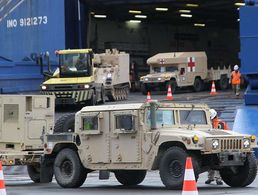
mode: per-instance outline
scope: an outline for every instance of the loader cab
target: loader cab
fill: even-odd
[[[93,67],[92,62],[92,56],[93,58],[92,52],[73,52],[71,49],[71,52],[62,52],[58,53],[59,55],[59,62],[60,78],[75,77],[87,77],[92,76],[93,70],[92,72]]]

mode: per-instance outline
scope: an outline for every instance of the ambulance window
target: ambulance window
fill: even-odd
[[[90,130],[98,130],[98,117],[97,115],[95,116],[87,116],[83,118],[83,130],[87,131]]]
[[[170,67],[166,67],[166,72],[173,72],[178,70],[178,68],[174,66],[168,66]]]
[[[180,123],[183,124],[187,124],[206,125],[207,123],[206,116],[204,111],[192,110],[184,110],[180,111]]]
[[[119,115],[115,116],[116,126],[115,128],[117,129],[121,129],[126,131],[130,131],[135,129],[134,124],[134,119],[133,115],[129,114],[125,114],[127,115]]]

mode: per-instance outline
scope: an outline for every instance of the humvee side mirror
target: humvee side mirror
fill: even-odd
[[[104,117],[103,113],[101,111],[98,115],[99,120],[100,119],[103,119]]]

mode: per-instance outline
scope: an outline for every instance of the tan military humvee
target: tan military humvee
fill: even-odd
[[[156,89],[159,90],[166,90],[170,84],[173,92],[178,88],[184,87],[193,86],[195,91],[203,91],[205,83],[212,81],[216,81],[220,88],[224,90],[224,89],[228,88],[228,81],[230,77],[231,69],[224,66],[223,70],[219,68],[216,70],[212,69],[208,69],[207,62],[207,57],[205,52],[175,52],[171,53],[160,53],[155,55],[147,60],[147,64],[150,65],[150,74],[145,76],[141,77],[141,90],[144,95],[148,91]]]
[[[40,173],[46,163],[42,161],[43,149],[43,142],[45,134],[49,131],[53,131],[54,123],[54,109],[55,105],[53,96],[35,95],[1,95],[0,98],[0,159],[2,162],[3,166],[12,166],[27,165],[29,175],[32,180],[37,183],[40,182],[49,182],[52,180],[53,172],[51,167],[47,167],[48,171],[41,174]]]
[[[233,187],[243,187],[252,183],[256,176],[257,170],[255,157],[253,153],[253,148],[257,146],[255,136],[245,135],[230,131],[213,129],[210,120],[210,115],[208,105],[198,104],[189,104],[165,103],[149,102],[151,103],[127,104],[86,107],[75,114],[75,128],[69,133],[56,133],[47,135],[45,153],[45,159],[53,159],[55,177],[59,185],[63,187],[78,187],[83,184],[89,172],[96,170],[102,170],[114,172],[115,176],[120,183],[124,185],[136,185],[140,183],[144,180],[147,170],[159,170],[161,180],[168,189],[178,189],[182,187],[183,181],[185,161],[187,156],[191,156],[193,160],[193,164],[196,178],[197,180],[199,174],[210,169],[219,170],[223,180],[227,184]],[[54,127],[58,129],[68,127],[66,120],[59,119]]]

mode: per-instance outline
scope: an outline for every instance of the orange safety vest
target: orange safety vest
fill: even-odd
[[[241,82],[241,75],[239,71],[238,72],[234,71],[232,71],[231,76],[232,80],[232,84],[239,85]]]
[[[230,130],[226,122],[219,120],[217,116],[213,121],[213,128],[218,129]]]

